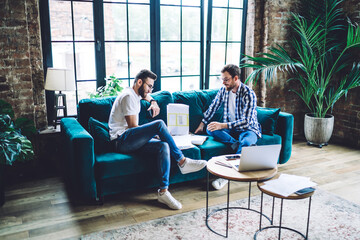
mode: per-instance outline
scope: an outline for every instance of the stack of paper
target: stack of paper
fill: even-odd
[[[262,189],[275,193],[282,196],[287,197],[293,193],[301,189],[303,189],[309,187],[313,187],[317,185],[315,182],[310,181],[310,177],[305,177],[293,175],[285,174],[281,174],[279,178],[265,182],[265,185],[261,186]]]

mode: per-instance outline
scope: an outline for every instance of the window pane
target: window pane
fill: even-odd
[[[231,41],[241,41],[241,37],[242,21],[242,10],[232,9],[230,9],[229,12],[229,16],[228,35],[228,40]]]
[[[128,78],[128,60],[127,47],[127,43],[105,43],[106,75],[107,76],[109,76],[115,74],[116,77],[121,78]]]
[[[149,5],[149,0],[130,0],[127,2],[132,3],[148,3]]]
[[[227,7],[228,5],[228,0],[213,0],[213,6],[223,7]],[[235,0],[237,1],[239,0]]]
[[[240,61],[240,50],[241,44],[239,43],[228,43],[227,48],[227,55],[226,64],[233,63],[231,64],[239,65]]]
[[[76,91],[63,91],[64,94],[66,94],[66,101],[67,109],[67,113],[70,117],[72,115],[77,115],[77,108],[76,95]],[[63,116],[63,112],[62,110],[57,112],[61,114],[58,116]]]
[[[130,43],[129,47],[131,48],[129,49],[130,55],[130,75],[131,77],[135,77],[138,72],[143,69],[149,69],[151,68],[150,63],[150,43]]]
[[[89,98],[90,93],[94,93],[96,90],[96,81],[84,81],[82,82],[77,82],[78,96],[78,100]]]
[[[229,5],[230,7],[241,8],[243,7],[243,0],[229,0]]]
[[[200,89],[200,78],[199,76],[197,77],[183,77],[182,80],[182,91],[192,90],[196,90]]]
[[[60,1],[51,0],[50,2],[49,0],[50,21],[51,35],[51,40],[54,41],[69,40],[73,40],[72,35],[72,31],[71,8],[71,4],[70,2]]]
[[[74,15],[74,24],[75,40],[94,40],[94,31],[93,26],[94,28],[93,15],[93,3],[87,2],[75,2],[73,3]]]
[[[182,55],[182,74],[185,75],[196,75],[200,74],[200,43],[183,43],[182,50],[183,50]]]
[[[150,40],[150,10],[149,5],[133,5],[129,4],[129,39],[132,40]]]
[[[214,41],[225,41],[226,39],[226,28],[227,14],[227,10],[225,9],[214,8],[213,10],[212,23],[212,33],[211,40]]]
[[[74,68],[73,46],[73,43],[52,43],[52,49],[53,67],[56,68],[62,68],[69,69],[73,70]]]
[[[218,89],[222,87],[223,86],[222,81],[220,76],[211,76],[209,80],[209,89]]]
[[[165,4],[180,5],[181,4],[181,0],[160,0],[160,4]]]
[[[182,28],[183,40],[200,40],[200,8],[194,8],[187,7],[183,8],[183,24]]]
[[[211,45],[211,49],[210,68],[210,75],[219,74],[220,74],[222,68],[223,68],[225,61],[225,44],[223,43],[212,43]]]
[[[161,75],[164,76],[171,76],[176,75],[176,76],[180,75],[180,43],[161,43]]]
[[[95,52],[94,43],[75,43],[76,68],[77,80],[81,80],[96,79],[95,66]]]
[[[171,92],[171,93],[176,91],[180,91],[180,77],[172,77],[170,78],[161,78],[161,90],[163,90]]]
[[[165,6],[161,6],[161,40],[180,40],[180,7]]]
[[[193,6],[200,6],[200,0],[182,0],[182,5]]]
[[[105,40],[127,40],[127,31],[126,10],[126,5],[124,4],[104,4],[104,28]]]

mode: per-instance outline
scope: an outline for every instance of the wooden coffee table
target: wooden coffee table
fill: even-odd
[[[258,182],[257,186],[261,192],[261,197],[260,214],[262,214],[263,210],[263,195],[264,193],[268,195],[273,197],[272,210],[271,222],[273,222],[274,214],[274,208],[275,198],[277,198],[281,199],[280,216],[279,222],[279,226],[270,226],[262,228],[261,225],[262,225],[261,218],[260,216],[260,225],[259,230],[255,233],[254,238],[256,240],[257,236],[261,231],[272,228],[277,228],[279,229],[278,238],[280,240],[281,236],[281,229],[285,229],[296,233],[303,237],[304,239],[308,239],[308,235],[309,225],[310,215],[311,205],[312,195],[314,194],[315,190],[309,193],[298,195],[294,193],[286,197],[283,196],[273,192],[263,189],[262,186],[266,183],[264,182]],[[307,221],[306,235],[303,234],[297,230],[296,230],[292,228],[282,226],[283,201],[284,199],[287,200],[294,200],[307,199],[305,198],[309,198],[308,212]],[[277,174],[273,179],[277,179],[280,175],[281,174]]]
[[[274,177],[277,173],[277,168],[266,170],[239,172],[233,168],[224,167],[215,163],[220,158],[225,158],[226,155],[222,156],[210,159],[207,164],[207,171],[208,169],[207,178],[207,183],[206,206],[206,224],[209,229],[213,232],[219,235],[228,238],[228,229],[229,209],[238,209],[249,210],[261,214],[265,217],[272,223],[270,219],[265,215],[254,209],[250,208],[251,183],[252,182],[264,181]],[[209,177],[210,173],[218,177],[223,178],[228,180],[227,201],[227,207],[225,208],[218,209],[210,213],[209,212],[209,207],[208,203],[209,197],[208,195],[209,191]],[[230,207],[229,205],[230,185],[230,181],[249,182],[248,206],[247,208],[241,207]],[[227,210],[226,231],[225,235],[219,233],[215,231],[209,226],[208,221],[209,217],[215,213],[223,210]]]

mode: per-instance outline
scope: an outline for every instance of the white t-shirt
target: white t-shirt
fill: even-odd
[[[231,90],[229,93],[229,99],[228,106],[229,112],[228,114],[229,122],[232,122],[236,120],[235,117],[235,113],[236,97],[236,93],[233,93]]]
[[[133,88],[128,87],[117,97],[112,107],[110,114],[108,123],[109,125],[109,129],[110,139],[113,140],[117,138],[126,131],[128,126],[126,121],[125,116],[136,115],[136,120],[138,123],[138,115],[140,111],[140,104],[141,96],[137,95]]]

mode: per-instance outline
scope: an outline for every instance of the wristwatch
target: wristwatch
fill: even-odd
[[[157,104],[158,103],[155,99],[151,99],[150,101],[150,105],[154,100]]]

